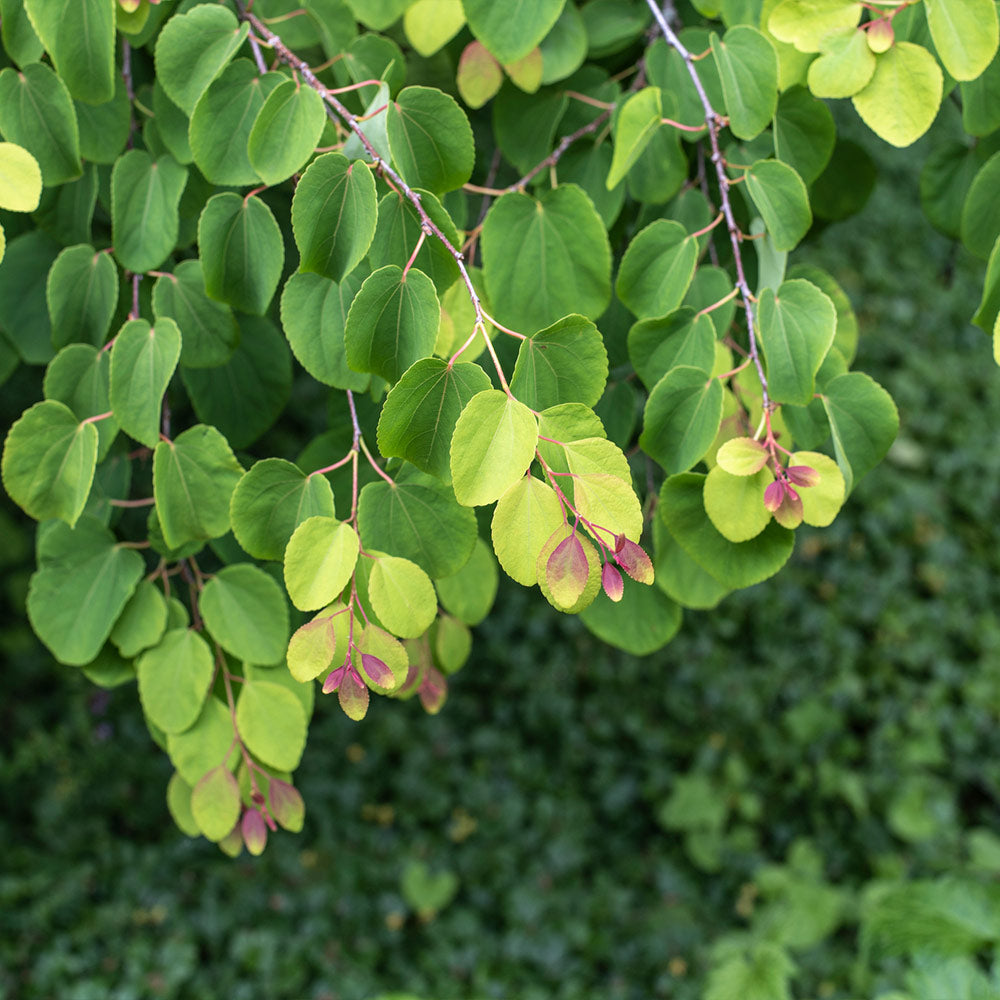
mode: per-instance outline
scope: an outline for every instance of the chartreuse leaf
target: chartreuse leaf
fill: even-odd
[[[696,315],[695,310],[689,307],[682,307],[663,316],[640,320],[630,328],[627,339],[629,358],[646,387],[650,389],[672,368],[678,365],[692,366],[708,371],[714,366],[716,331],[709,314]]]
[[[288,613],[286,603],[280,587],[270,575],[248,563],[235,563],[220,569],[204,586],[198,600],[199,610],[205,625],[215,640],[228,652],[237,658],[265,665],[279,662],[284,655],[288,638]]]
[[[292,224],[294,237],[300,253],[299,271],[315,272],[339,283],[352,271],[366,254],[374,236],[377,218],[377,203],[375,185],[371,170],[358,161],[352,163],[339,153],[327,153],[314,160],[299,180],[292,202]]]
[[[626,99],[619,112],[615,126],[613,160],[605,182],[609,191],[621,182],[647,146],[655,133],[661,127],[662,111],[661,93],[658,87],[646,87]]]
[[[778,160],[769,159],[756,161],[745,173],[747,192],[762,218],[775,248],[780,251],[790,251],[800,242],[812,224],[812,217],[806,187],[798,173],[789,165]]]
[[[145,319],[128,320],[117,335],[111,352],[110,399],[116,421],[125,432],[148,447],[155,448],[158,444],[162,400],[181,353],[181,334],[173,320],[164,317],[151,326]]]
[[[610,248],[606,230],[589,197],[576,185],[564,184],[544,192],[537,199],[518,192],[507,193],[494,202],[484,222],[482,234],[483,265],[487,291],[498,321],[528,335],[573,312],[595,320],[604,310],[610,298]]]
[[[772,521],[758,536],[746,542],[733,543],[718,532],[705,511],[703,492],[705,476],[693,473],[683,473],[668,478],[663,485],[657,510],[673,537],[702,568],[727,587],[738,589],[760,582],[776,573],[787,560],[794,546],[794,533]]]
[[[531,408],[539,410],[567,402],[578,402],[593,407],[603,394],[608,372],[607,353],[600,333],[594,323],[579,315],[571,315],[522,341],[510,385],[512,393]]]
[[[47,186],[59,185],[80,176],[82,169],[80,154],[78,125],[71,98],[64,84],[48,65],[33,61],[18,72],[8,67],[0,71],[0,131],[5,139],[26,149],[39,164],[43,183]]]
[[[504,73],[499,63],[483,44],[475,40],[465,47],[460,59],[456,75],[456,85],[460,95],[467,106],[474,109],[480,108],[496,95],[504,81]]]
[[[378,554],[368,580],[368,592],[372,607],[379,620],[393,634],[402,638],[416,638],[422,635],[434,620],[437,610],[437,600],[433,585],[429,577],[419,566],[407,559],[393,556]]]
[[[814,285],[803,279],[794,279],[782,283],[777,293],[767,288],[761,293],[758,312],[759,334],[767,365],[768,389],[772,399],[778,402],[804,406],[812,400],[815,388],[815,377],[833,342],[836,326],[836,312],[830,299]]]
[[[51,57],[56,70],[73,97],[91,104],[100,104],[112,99],[115,87],[115,69],[114,62],[116,21],[115,17],[116,5],[109,0],[24,0],[27,14]]]
[[[35,157],[21,146],[11,142],[0,142],[0,209],[22,212],[33,212],[38,206],[42,189],[42,181],[41,170]]]
[[[497,562],[488,544],[477,537],[471,556],[457,573],[435,581],[437,592],[442,605],[448,612],[466,625],[473,626],[483,621],[493,606],[498,586]]]
[[[151,580],[143,580],[138,585],[111,631],[109,638],[123,657],[131,658],[159,642],[167,627],[168,614],[166,601],[162,593]]]
[[[456,572],[468,561],[477,537],[476,517],[473,511],[458,504],[450,488],[432,481],[424,483],[400,482],[390,485],[381,479],[363,486],[358,503],[358,522],[361,541],[364,549],[384,551],[411,560],[432,577],[447,577]]]
[[[110,358],[107,351],[99,351],[89,344],[71,344],[61,350],[46,369],[43,385],[45,397],[65,403],[80,420],[107,413],[110,408],[109,394]],[[118,431],[117,422],[111,417],[96,422],[98,434],[98,463],[105,457]]]
[[[155,318],[167,317],[174,320],[181,332],[182,340],[180,363],[187,367],[218,367],[229,359],[239,340],[239,327],[231,309],[226,305],[208,297],[205,288],[201,262],[195,258],[178,263],[173,273],[158,277],[153,288],[153,307]]]
[[[643,229],[631,242],[622,260],[617,279],[616,288],[618,299],[638,317],[661,317],[680,307],[694,274],[698,253],[697,241],[690,237],[682,224],[673,220],[659,219]]]
[[[581,533],[575,532],[568,523],[561,523],[544,543],[537,559],[536,566],[537,579],[540,590],[548,602],[559,611],[569,614],[577,614],[591,604],[601,589],[601,561],[592,543]],[[577,552],[585,562],[580,571],[587,573],[585,577],[578,580],[576,586],[571,590],[564,586],[559,586],[555,575],[549,573],[549,560],[558,547],[574,536],[578,544]]]
[[[249,32],[249,24],[238,22],[232,12],[223,6],[212,4],[200,4],[183,14],[171,17],[159,33],[155,51],[156,77],[172,101],[189,115],[193,112],[198,100],[244,42]]]
[[[250,752],[266,764],[283,771],[293,771],[299,764],[306,742],[308,719],[301,702],[290,690],[272,682],[255,680],[242,685],[236,707],[236,722],[240,735]]]
[[[855,109],[864,122],[882,139],[897,147],[906,147],[925,133],[935,118],[941,103],[943,88],[943,77],[939,65],[927,49],[909,42],[899,41],[886,51],[877,56],[875,71],[870,82],[851,98]]]
[[[680,627],[682,617],[680,607],[658,588],[641,585],[626,578],[624,582],[624,599],[614,603],[603,593],[599,593],[592,604],[581,612],[581,619],[588,629],[601,640],[635,656],[649,655],[666,645],[676,634]]]
[[[958,81],[970,81],[980,76],[993,60],[997,53],[1000,30],[996,8],[993,0],[926,0],[927,22],[936,51],[947,72]]]
[[[210,647],[201,635],[188,628],[168,630],[157,645],[145,651],[137,662],[139,696],[145,713],[154,724],[167,733],[181,733],[195,723],[207,696],[214,672],[214,663]]]
[[[979,170],[967,190],[961,212],[961,239],[967,249],[981,259],[988,259],[1000,233],[1000,211],[995,193],[1000,179],[1000,153],[994,153]]]
[[[418,54],[426,58],[434,54],[456,35],[465,24],[465,16],[461,0],[416,0],[406,11],[403,18],[403,27],[408,41]]]
[[[711,47],[721,82],[730,129],[735,136],[745,140],[752,139],[763,131],[772,120],[777,105],[778,63],[774,48],[765,35],[752,25],[740,24],[729,29],[721,40],[714,32],[711,37]]]
[[[846,494],[850,493],[855,483],[882,460],[896,436],[899,424],[898,411],[889,394],[876,382],[863,372],[851,372],[831,379],[821,396],[829,422],[838,464],[844,477]]]
[[[414,363],[432,353],[440,321],[440,306],[432,280],[416,268],[406,272],[396,265],[387,265],[372,273],[361,286],[348,313],[345,329],[346,359],[354,371],[375,373],[393,384]]]
[[[751,475],[734,475],[728,472],[719,464],[709,471],[704,484],[704,504],[706,512],[716,530],[731,542],[743,542],[758,536],[771,520],[771,515],[764,503],[764,491],[775,478],[768,469],[762,469]]]
[[[529,475],[521,478],[501,496],[494,510],[491,532],[494,550],[501,566],[511,578],[525,586],[537,584],[537,561],[543,546],[564,519],[561,504],[554,490],[545,482]]]
[[[115,255],[125,269],[138,273],[154,269],[164,262],[177,243],[179,227],[178,207],[189,173],[168,154],[154,161],[146,150],[133,149],[118,157],[111,175],[112,229]]]
[[[280,458],[269,458],[257,462],[243,475],[232,494],[230,512],[233,532],[241,547],[254,558],[279,560],[283,557],[288,541],[298,525],[312,516],[334,517],[333,494],[327,478],[314,474],[307,475],[295,465]]]
[[[801,451],[789,456],[788,466],[805,466],[814,469],[819,475],[819,482],[813,487],[796,487],[797,491],[802,501],[804,522],[815,527],[825,527],[832,523],[842,507],[846,494],[844,478],[837,463],[827,455],[812,451]]]
[[[434,88],[415,86],[404,88],[389,105],[386,123],[389,144],[394,164],[408,184],[440,194],[460,187],[470,179],[474,163],[474,145],[472,131],[465,114],[453,98]]]
[[[191,813],[201,833],[209,840],[215,842],[223,840],[234,830],[239,819],[241,804],[239,786],[233,774],[223,766],[218,766],[203,776],[193,788],[191,796]]]
[[[71,665],[85,665],[96,657],[144,572],[144,561],[137,551],[120,545],[109,530],[91,518],[85,516],[74,529],[60,522],[52,524],[38,542],[38,569],[31,575],[26,603],[28,616],[34,631],[59,662]]]
[[[857,26],[861,14],[862,4],[853,0],[784,0],[774,7],[768,21],[768,30],[781,41],[793,44],[801,52],[808,53],[820,51],[824,42],[832,35]]]
[[[118,273],[109,254],[96,252],[92,246],[84,244],[63,249],[50,269],[46,285],[46,296],[52,328],[53,346],[58,349],[72,342],[88,343],[96,347],[103,344],[117,305],[118,291]]]
[[[868,85],[875,71],[876,59],[868,44],[866,32],[850,27],[831,34],[824,39],[821,46],[821,55],[810,64],[807,76],[809,89],[818,98],[840,98],[851,97]]]
[[[10,498],[37,521],[58,517],[72,526],[81,515],[90,491],[96,465],[98,431],[92,422],[81,423],[65,403],[52,400],[45,400],[32,405],[12,426],[6,436],[1,463],[3,485]]]
[[[703,457],[715,439],[722,419],[723,390],[720,380],[708,376],[704,370],[686,366],[678,366],[666,374],[654,387],[646,404],[640,446],[670,474],[687,470]]]
[[[769,458],[769,451],[760,441],[747,437],[738,437],[730,439],[720,446],[716,454],[716,464],[730,475],[744,477],[753,476],[763,469]]]
[[[305,611],[315,610],[330,604],[341,592],[350,580],[358,560],[359,540],[351,524],[337,522],[332,516],[313,516],[300,523],[291,536],[284,553],[284,580],[289,596],[296,608]]]
[[[451,466],[453,487],[458,502],[466,506],[478,506],[495,501],[523,475],[533,458],[538,439],[537,420],[527,406],[502,392],[490,389],[479,393],[466,405],[457,422],[451,444]]]
[[[279,85],[288,80],[284,75],[272,72],[259,75],[251,60],[236,59],[212,82],[198,100],[191,114],[188,135],[193,160],[206,179],[215,184],[243,185],[257,183],[260,177],[249,159],[248,146],[251,130],[268,95]]]
[[[167,751],[174,766],[185,781],[192,785],[196,784],[207,772],[223,763],[232,744],[234,735],[232,719],[228,707],[216,697],[207,697],[194,724],[181,733],[167,734]]]
[[[513,63],[525,56],[547,35],[560,16],[566,0],[536,0],[528,5],[518,0],[463,0],[463,7],[469,27],[475,37],[487,47],[500,63]]]
[[[490,388],[489,378],[479,365],[468,363],[449,364],[439,358],[426,358],[413,364],[392,388],[384,403],[378,425],[377,440],[379,449],[384,456],[405,458],[422,470],[447,482],[451,480],[450,451],[452,436],[462,410],[475,395]]]
[[[212,426],[196,425],[181,433],[172,441],[161,440],[155,447],[153,466],[153,485],[156,507],[164,539],[170,547],[176,549],[190,541],[207,540],[223,536],[230,528],[229,504],[232,493],[243,472],[224,437]]]
[[[311,620],[300,627],[290,638],[286,656],[287,663],[291,676],[298,682],[305,683],[314,679],[326,670],[341,665],[347,657],[351,618],[342,602],[335,602],[316,614]]]
[[[197,838],[201,832],[191,809],[191,797],[193,790],[190,784],[184,780],[180,773],[175,771],[168,782],[166,796],[168,811],[180,831],[189,838]]]
[[[270,209],[256,196],[244,198],[230,191],[212,197],[207,203],[199,218],[198,233],[206,294],[210,297],[246,312],[261,315],[266,311],[280,279],[284,258],[284,248],[280,229]]]
[[[323,101],[316,90],[296,80],[286,80],[271,91],[257,115],[248,139],[248,154],[251,165],[265,184],[272,186],[285,180],[300,169],[316,148],[326,120]]]

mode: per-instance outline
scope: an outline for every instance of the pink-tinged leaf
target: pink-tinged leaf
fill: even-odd
[[[801,498],[791,488],[786,486],[784,498],[779,506],[773,513],[775,520],[784,527],[790,529],[797,528],[803,521],[803,506]]]
[[[654,570],[653,565],[649,557],[639,545],[619,535],[622,542],[619,548],[619,540],[616,538],[616,549],[615,560],[634,581],[650,585],[654,582]]]
[[[627,540],[625,534],[618,534],[615,539],[615,553],[621,552]]]
[[[250,854],[256,856],[261,855],[266,845],[267,837],[267,829],[260,811],[256,809],[246,809],[242,817],[241,830],[243,840]]]
[[[362,677],[371,686],[382,691],[395,687],[395,679],[391,670],[385,662],[376,656],[366,653],[361,655],[360,673]]]
[[[784,481],[780,479],[776,479],[765,489],[764,496],[764,504],[767,509],[773,513],[778,510],[784,500],[786,487]]]
[[[788,466],[785,471],[790,482],[799,487],[815,487],[820,481],[820,475],[816,470],[808,466]]]
[[[347,667],[345,665],[335,669],[329,674],[324,682],[322,689],[322,694],[328,694],[338,690],[342,683]]]
[[[589,574],[589,566],[582,544],[574,532],[556,546],[546,564],[546,581],[553,597],[557,603],[567,608],[571,607],[578,601],[586,586]]]
[[[301,794],[290,784],[279,779],[271,777],[269,785],[270,812],[283,828],[292,832],[300,832],[303,825],[305,808]]]
[[[352,668],[348,668],[338,689],[339,705],[346,715],[354,721],[359,721],[364,718],[367,712],[369,703],[369,690],[357,672]]]
[[[423,707],[428,714],[437,714],[444,705],[447,695],[447,682],[443,675],[435,668],[431,666],[426,671],[419,690],[419,697]]]
[[[611,564],[606,562],[602,569],[602,585],[605,592],[612,601],[617,602],[621,600],[623,595],[624,587],[622,578],[620,574]]]
[[[504,78],[503,71],[495,58],[479,41],[473,41],[466,46],[460,58],[456,81],[459,93],[466,105],[472,108],[479,108],[492,98],[499,90]]]

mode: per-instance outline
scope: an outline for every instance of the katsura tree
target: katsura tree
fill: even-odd
[[[877,170],[862,146],[838,136],[831,100],[893,146],[909,146],[941,118],[942,135],[923,168],[922,199],[931,222],[989,262],[977,324],[994,334],[1000,309],[1000,65],[994,0],[700,0],[663,6],[648,0],[177,0],[0,0],[0,204],[6,243],[0,270],[0,377],[38,386],[39,398],[6,431],[1,472],[7,495],[39,525],[26,615],[52,656],[106,687],[134,681],[151,734],[176,767],[166,798],[179,828],[233,853],[263,850],[269,830],[301,828],[305,806],[293,785],[318,691],[360,721],[374,695],[418,699],[436,713],[495,597],[500,570],[601,637],[639,656],[660,649],[677,632],[683,608],[711,610],[731,591],[767,580],[790,558],[798,525],[826,526],[891,445],[899,423],[891,397],[865,373],[851,370],[860,331],[849,299],[830,274],[789,258],[815,226],[861,210]]]

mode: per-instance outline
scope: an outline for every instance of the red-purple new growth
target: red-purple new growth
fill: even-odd
[[[362,671],[375,687],[385,689],[394,687],[395,679],[391,670],[384,661],[373,655],[365,653],[361,658]]]
[[[272,777],[269,783],[268,791],[270,803],[270,810],[276,821],[284,828],[296,831],[301,829],[304,815],[304,803],[300,793],[290,784],[279,779]]]
[[[780,507],[784,499],[787,485],[783,478],[776,478],[773,482],[769,484],[765,490],[764,497],[764,506],[772,513]]]
[[[546,578],[554,596],[567,606],[572,606],[579,598],[586,586],[590,568],[582,544],[575,532],[558,544],[548,559],[546,566]]]
[[[347,668],[346,664],[331,671],[325,680],[322,689],[322,694],[328,694],[337,690],[340,686]]]
[[[258,856],[262,853],[266,845],[267,837],[267,829],[261,812],[257,809],[249,809],[244,810],[241,826],[241,832],[243,840],[250,854]]]
[[[428,714],[437,714],[443,706],[447,696],[447,682],[443,675],[433,666],[428,666],[420,685],[419,692],[419,697],[423,707]]]
[[[615,561],[634,581],[646,584],[652,584],[654,577],[654,571],[652,563],[649,557],[639,545],[626,538],[623,533],[615,538]]]
[[[602,586],[606,594],[612,601],[617,602],[621,600],[623,596],[623,581],[621,575],[610,563],[606,562],[602,569]]]
[[[789,466],[785,470],[788,479],[792,484],[802,487],[813,487],[819,484],[820,480],[820,475],[816,470],[808,466]]]

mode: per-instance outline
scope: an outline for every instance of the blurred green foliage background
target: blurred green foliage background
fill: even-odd
[[[505,585],[442,714],[428,718],[416,703],[380,702],[361,725],[322,703],[298,780],[308,806],[303,834],[273,836],[263,858],[232,861],[204,841],[188,841],[173,827],[163,797],[171,766],[148,738],[132,686],[103,693],[41,651],[20,615],[30,556],[9,504],[0,511],[5,692],[0,714],[0,994],[9,998],[364,999],[398,991],[431,1000],[579,1000],[855,998],[958,1000],[1000,996],[995,949],[1000,937],[1000,623],[1000,531],[1000,382],[987,339],[967,323],[980,294],[981,267],[932,231],[919,210],[915,166],[931,146],[881,156],[879,184],[865,212],[818,234],[792,260],[827,266],[853,299],[862,326],[859,365],[887,387],[901,408],[902,431],[887,460],[861,484],[831,529],[801,531],[793,561],[775,580],[728,597],[714,613],[688,613],[679,637],[659,654],[639,660],[600,646],[576,619],[556,615],[534,594]],[[0,424],[10,424],[21,404],[16,384],[0,398]]]

